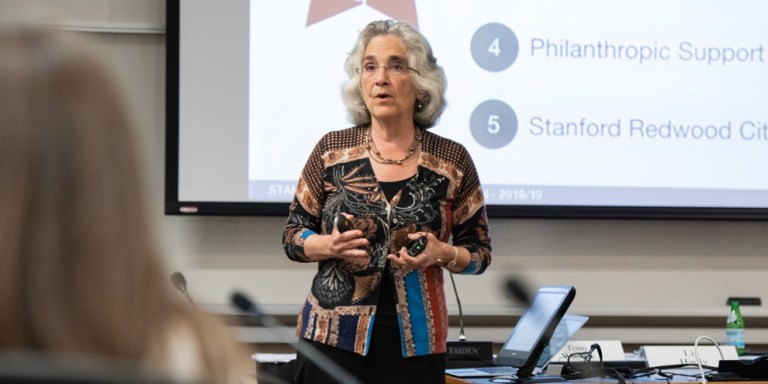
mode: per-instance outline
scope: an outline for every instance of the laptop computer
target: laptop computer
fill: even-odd
[[[545,348],[535,366],[543,368],[548,364],[554,360],[559,362],[564,356],[557,356],[572,338],[578,330],[582,328],[589,318],[588,316],[571,314],[566,313],[560,321],[551,338],[549,343]]]
[[[566,314],[562,318],[551,337],[550,342],[545,348],[540,357],[532,373],[534,376],[543,372],[552,361],[559,357],[557,355],[562,349],[572,338],[578,330],[582,328],[589,318],[588,316],[570,314]],[[482,378],[498,376],[517,375],[518,368],[510,366],[477,367],[480,372],[475,372],[471,370],[463,370],[458,374],[465,378]],[[447,369],[446,373],[450,374]]]
[[[445,370],[447,375],[462,378],[471,378],[492,377],[502,375],[513,375],[522,378],[538,374],[551,359],[570,339],[588,318],[585,316],[565,315],[575,296],[575,288],[570,286],[542,286],[538,290],[529,308],[525,310],[506,342],[494,359],[493,366],[489,367],[455,368]],[[554,338],[557,328],[561,329]]]

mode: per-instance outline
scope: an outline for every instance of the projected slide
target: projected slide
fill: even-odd
[[[474,159],[490,205],[766,208],[768,204],[768,75],[768,2],[760,0],[559,0],[537,1],[497,0],[458,1],[428,0],[301,0],[291,1],[241,0],[212,7],[213,2],[194,0],[180,2],[194,10],[182,12],[179,192],[181,201],[291,202],[302,166],[321,135],[351,126],[341,101],[344,62],[360,31],[369,21],[389,18],[409,21],[427,37],[448,78],[447,109],[432,131],[464,144]],[[195,28],[183,19],[198,12]],[[185,139],[185,130],[213,132],[194,134]],[[228,8],[228,14],[217,18],[218,8]],[[219,90],[204,92],[204,82]],[[206,41],[185,38],[185,32]]]
[[[741,197],[765,200],[768,183],[768,111],[765,91],[768,87],[768,25],[754,18],[768,13],[768,4],[749,8],[727,1],[488,1],[454,2],[447,8],[444,1],[312,1],[288,2],[266,13],[257,0],[251,7],[250,154],[250,198],[290,200],[302,165],[317,139],[326,132],[350,126],[340,99],[340,84],[345,78],[342,64],[359,31],[370,19],[394,18],[409,19],[428,38],[448,77],[448,108],[434,131],[465,144],[474,158],[490,204],[638,204],[697,204],[695,199],[718,199],[719,190],[763,191]],[[723,192],[722,206],[744,204]],[[282,163],[264,166],[265,157]]]

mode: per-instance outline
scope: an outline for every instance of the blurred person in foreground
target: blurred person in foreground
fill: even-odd
[[[491,262],[491,248],[482,189],[472,159],[463,145],[428,131],[436,123],[446,104],[444,97],[446,85],[443,69],[439,66],[425,37],[408,24],[388,20],[369,23],[362,31],[344,66],[349,79],[343,86],[343,99],[354,127],[327,133],[315,146],[301,174],[283,234],[284,251],[292,261],[318,263],[318,270],[298,320],[297,332],[301,343],[310,343],[364,383],[444,383],[448,318],[442,273],[482,274]],[[333,382],[301,353],[297,360],[297,383]],[[427,239],[426,247],[418,254],[408,255],[406,245],[423,237]],[[341,221],[351,221],[352,230],[341,232],[334,223],[338,214],[343,214]]]
[[[183,382],[239,382],[245,371],[240,371],[237,345],[222,322],[196,311],[173,294],[148,217],[131,119],[110,70],[82,36],[26,26],[2,26],[0,32],[0,347],[4,351],[70,358],[80,361],[114,362],[116,366],[135,367],[138,371]]]

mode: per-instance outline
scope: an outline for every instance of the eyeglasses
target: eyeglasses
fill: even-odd
[[[366,77],[372,77],[377,74],[380,68],[384,68],[387,73],[394,75],[403,75],[410,70],[414,72],[419,75],[421,74],[415,69],[410,67],[403,63],[398,63],[396,62],[381,66],[377,64],[371,63],[366,64],[361,67],[363,68],[356,68],[356,72]]]

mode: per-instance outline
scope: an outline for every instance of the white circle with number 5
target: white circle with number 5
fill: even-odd
[[[504,102],[497,100],[487,100],[476,107],[472,113],[470,120],[470,128],[472,135],[477,142],[484,147],[491,149],[495,149],[503,147],[510,143],[515,137],[517,132],[518,124],[517,116],[512,108]]]

